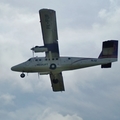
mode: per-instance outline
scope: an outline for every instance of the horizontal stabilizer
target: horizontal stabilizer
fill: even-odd
[[[107,63],[109,64],[105,64],[101,65],[101,68],[111,68],[112,64],[113,63]]]

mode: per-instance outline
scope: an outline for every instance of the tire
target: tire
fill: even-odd
[[[25,74],[23,73],[19,76],[22,78],[26,77],[25,76]]]
[[[50,66],[50,69],[54,70],[55,68],[56,70],[56,64],[52,63]]]

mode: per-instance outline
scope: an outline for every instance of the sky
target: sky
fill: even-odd
[[[1,0],[0,3],[0,65],[1,72],[0,75],[0,120],[59,120],[120,120],[120,73],[120,63],[118,58],[118,62],[113,63],[111,69],[103,69],[99,66],[88,68],[71,71],[63,72],[64,83],[66,92],[53,92],[51,86],[49,76],[45,75],[38,77],[37,73],[29,74],[23,79],[19,78],[21,73],[11,71],[11,67],[19,63],[23,62],[32,57],[32,53],[30,49],[34,46],[39,45],[43,45],[43,42],[39,17],[38,11],[43,8],[47,8],[52,9],[56,11],[59,43],[60,54],[61,56],[82,57],[90,57],[97,58],[101,52],[102,46],[102,42],[106,40],[120,40],[120,0],[102,0],[98,1],[94,0],[73,0],[67,1],[59,0],[22,0],[18,1],[14,0]],[[35,54],[38,56],[44,56],[44,54]],[[118,57],[119,57],[120,53],[119,52]]]

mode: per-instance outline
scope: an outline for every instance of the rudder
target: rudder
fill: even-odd
[[[102,51],[98,58],[100,59],[105,58],[116,58],[116,62],[117,61],[118,55],[118,40],[107,40],[109,41],[104,41],[102,45]],[[109,63],[100,65],[102,66],[100,67],[102,68],[111,68],[112,64],[112,62]]]
[[[102,45],[102,51],[98,58],[117,58],[118,56],[118,40],[107,40],[109,41],[104,41]]]

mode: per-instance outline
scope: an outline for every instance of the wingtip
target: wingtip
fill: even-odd
[[[47,8],[43,8],[39,10],[39,14],[41,11],[55,11],[55,10]]]

